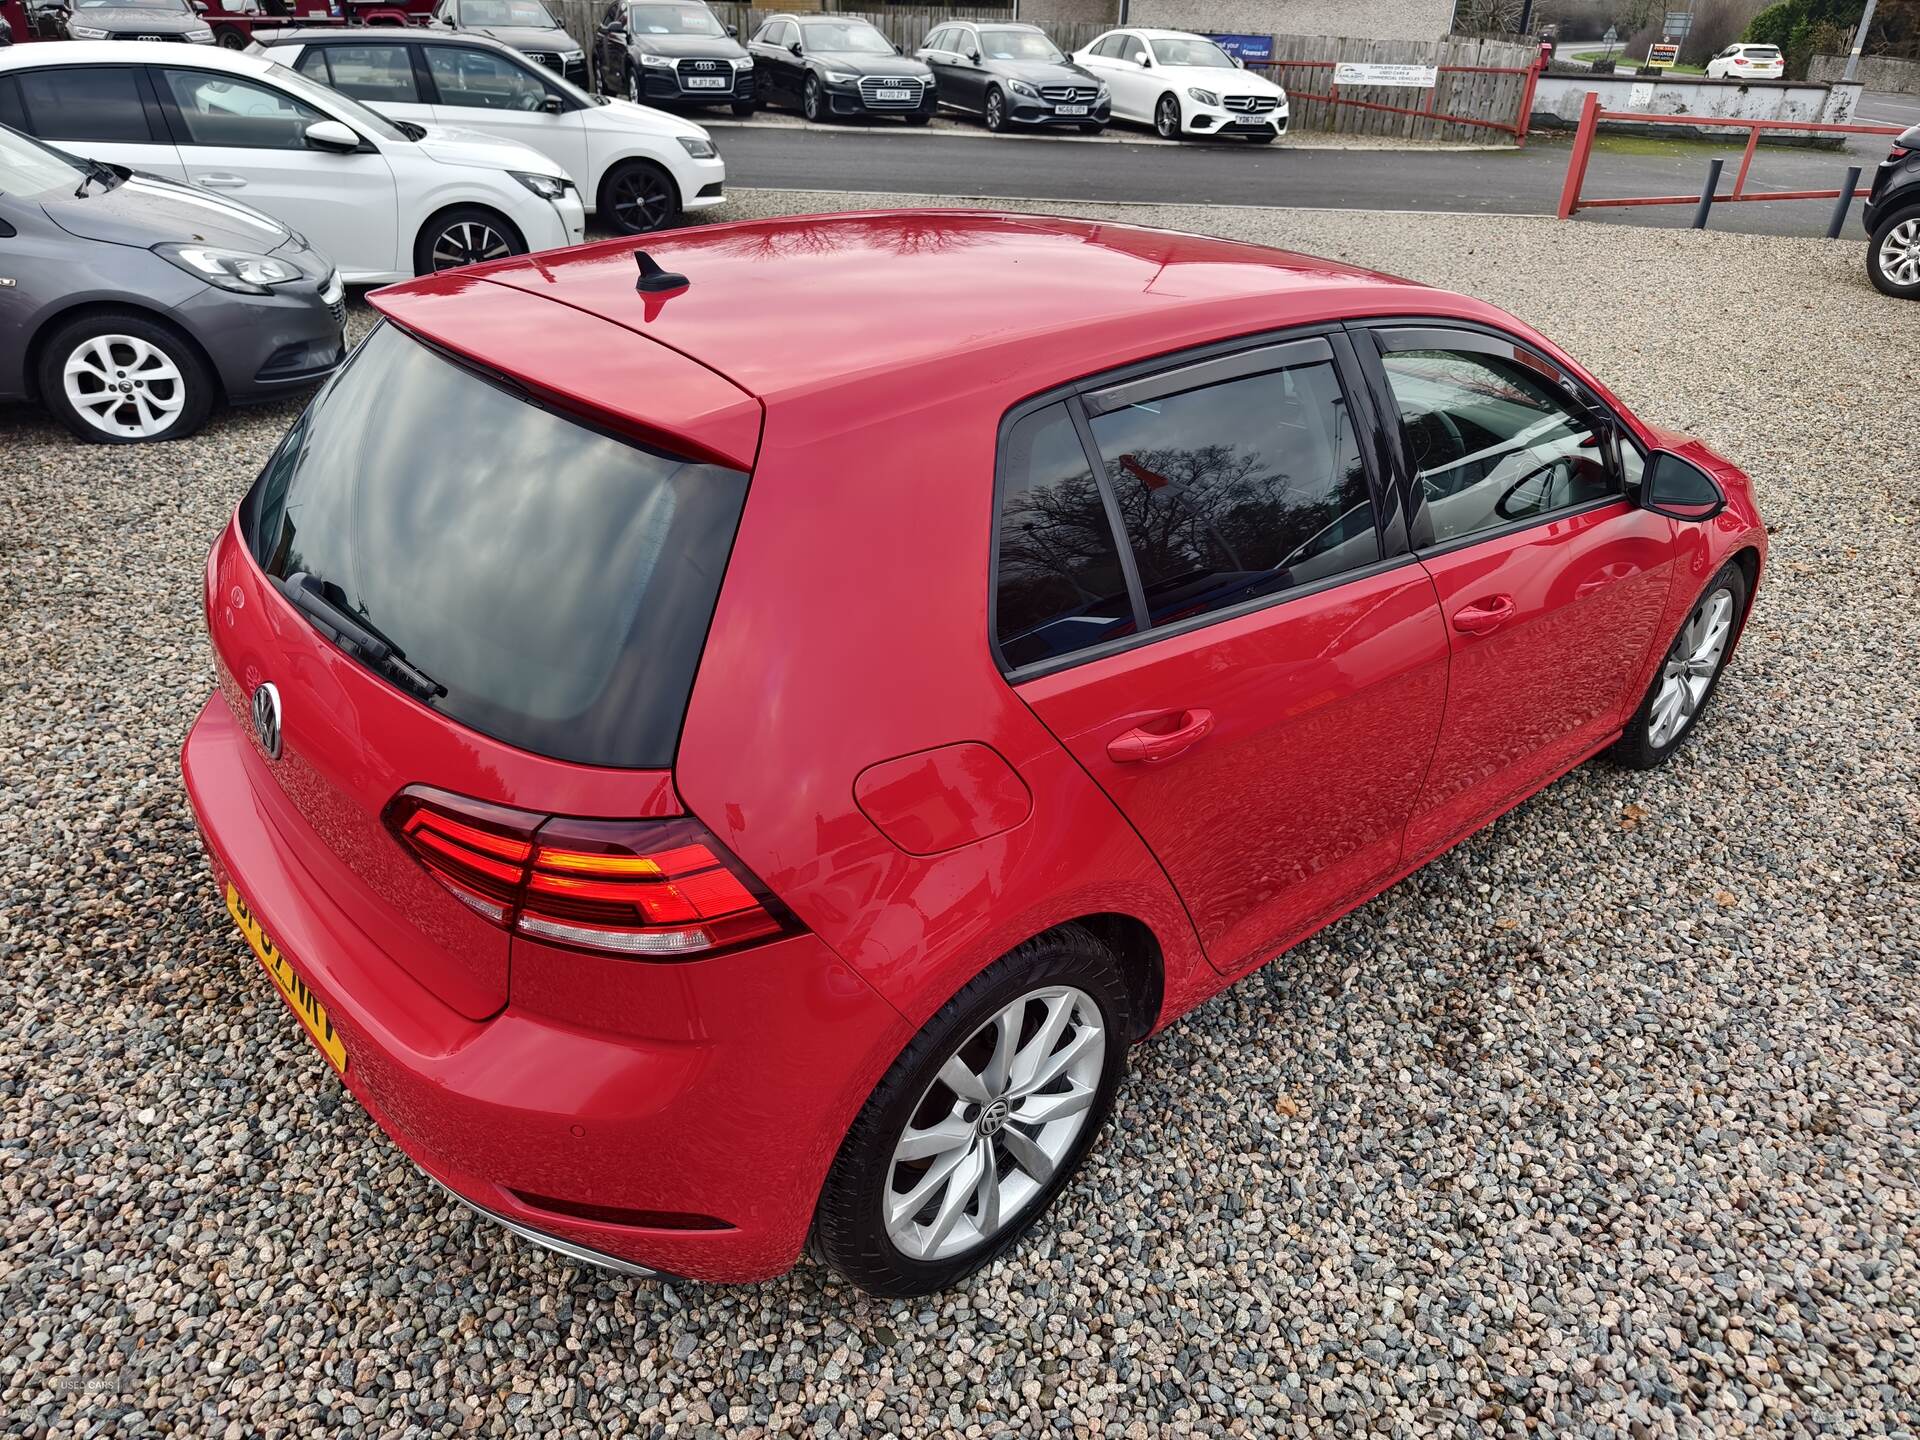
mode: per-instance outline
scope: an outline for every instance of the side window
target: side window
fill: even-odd
[[[542,81],[507,58],[487,52],[447,46],[425,46],[429,68],[443,104],[471,108],[525,111],[541,110],[549,92]]]
[[[1126,530],[1153,625],[1168,624],[1329,577],[1379,560],[1380,552],[1360,447],[1331,359],[1256,374],[1126,406],[1090,422]]]
[[[305,127],[327,117],[277,90],[229,75],[195,71],[165,70],[160,72],[177,106],[190,143],[198,145],[274,149],[305,149]]]
[[[408,46],[402,44],[376,43],[372,44],[328,47],[327,53],[334,87],[361,101],[396,103],[421,103]]]
[[[1105,58],[1118,58],[1120,51],[1121,36],[1110,34],[1097,42],[1093,49],[1093,53]]]
[[[1644,477],[1647,463],[1645,455],[1635,440],[1618,429],[1618,449],[1623,485],[1629,489],[1639,487]]]
[[[137,71],[130,67],[64,68],[22,71],[17,78],[31,133],[44,140],[149,143],[155,142],[138,86]]]
[[[923,44],[923,48],[930,50],[946,50],[946,41],[949,31],[944,28],[936,30],[929,34]]]
[[[1010,668],[1033,664],[1134,632],[1134,617],[1108,515],[1086,456],[1064,405],[1057,403],[1023,417],[1009,431],[1001,452],[995,628],[1004,661]]]
[[[293,68],[298,72],[321,84],[331,86],[333,82],[327,58],[327,50],[323,47],[309,47],[301,56]]]
[[[0,123],[26,133],[31,133],[21,102],[18,82],[11,77],[0,76]]]
[[[1540,362],[1465,350],[1391,350],[1382,357],[1432,524],[1434,543],[1442,544],[1596,500],[1618,492],[1594,423],[1538,369]]]

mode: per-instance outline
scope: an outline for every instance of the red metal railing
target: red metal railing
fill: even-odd
[[[1514,136],[1517,146],[1525,144],[1542,62],[1538,59],[1528,66],[1486,66],[1441,64],[1433,67],[1440,74],[1524,75],[1516,113],[1509,119],[1492,119],[1437,110],[1438,86],[1428,88],[1425,106],[1400,106],[1377,101],[1354,99],[1340,94],[1340,85],[1329,78],[1324,91],[1303,90],[1276,73],[1271,77],[1287,91],[1289,100],[1317,101],[1336,106],[1410,116],[1436,122],[1489,129]],[[1332,60],[1281,60],[1249,62],[1246,68],[1279,72],[1299,69],[1333,71],[1343,62]],[[1362,89],[1379,87],[1357,86]]]
[[[1587,92],[1557,212],[1563,220],[1580,210],[1597,208],[1702,203],[1701,194],[1584,199],[1582,192],[1597,126],[1602,121],[1748,130],[1747,142],[1731,194],[1713,194],[1712,203],[1839,199],[1841,189],[1794,191],[1748,191],[1745,186],[1762,131],[1804,134],[1851,134],[1898,135],[1901,127],[1771,119],[1748,119],[1602,110],[1597,92]],[[1854,198],[1865,198],[1870,192],[1863,187],[1854,191]]]

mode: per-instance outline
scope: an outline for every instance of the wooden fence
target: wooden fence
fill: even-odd
[[[1436,117],[1405,115],[1323,100],[1293,99],[1291,129],[1424,140],[1497,142],[1499,133],[1487,125],[1513,126],[1526,95],[1526,71],[1537,59],[1538,47],[1491,39],[1458,39],[1434,42],[1281,35],[1272,39],[1275,62],[1310,62],[1255,68],[1292,91],[1336,94],[1343,100],[1434,110]],[[1012,5],[872,6],[871,0],[806,0],[800,4],[758,6],[721,0],[709,6],[723,24],[735,26],[744,41],[769,14],[822,9],[867,20],[910,55],[932,29],[950,19],[1007,20]],[[1331,91],[1332,64],[1346,61],[1442,66],[1435,89],[1345,85]],[[596,62],[592,41],[608,0],[548,0],[566,28],[587,49],[590,77]],[[1079,49],[1113,26],[1095,21],[1048,26],[1050,36],[1064,52]],[[1442,113],[1484,121],[1478,126],[1438,118]]]

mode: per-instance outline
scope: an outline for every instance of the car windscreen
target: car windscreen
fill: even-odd
[[[462,23],[475,27],[495,26],[533,28],[559,28],[558,22],[539,0],[461,0],[459,13]]]
[[[810,51],[831,53],[892,54],[895,48],[877,28],[860,22],[814,22],[803,25],[804,48]]]
[[[356,657],[439,712],[508,744],[561,760],[613,767],[669,767],[748,486],[745,473],[655,452],[579,423],[383,324],[368,338],[290,430],[244,501],[240,518],[253,556],[289,599],[377,637],[404,665],[384,664],[379,646]]]
[[[629,24],[633,33],[644,35],[680,35],[716,37],[725,35],[723,27],[704,6],[688,4],[638,4],[629,8]]]
[[[4,125],[0,125],[0,193],[21,198],[74,193],[88,177],[88,170],[63,155],[20,134]]]
[[[188,0],[77,0],[76,9],[85,10],[105,8],[118,9],[123,8],[193,14]]]
[[[1232,60],[1220,47],[1209,41],[1195,38],[1157,38],[1150,41],[1156,61],[1163,65],[1214,68],[1235,68]]]
[[[1055,46],[1043,35],[1032,31],[996,29],[981,29],[979,35],[982,56],[988,59],[1006,61],[1062,62],[1064,58]]]

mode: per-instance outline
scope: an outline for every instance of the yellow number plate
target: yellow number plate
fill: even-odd
[[[225,892],[227,908],[284,1001],[299,1019],[330,1063],[343,1075],[347,1067],[346,1051],[323,1006],[264,930],[236,888],[230,882]]]

